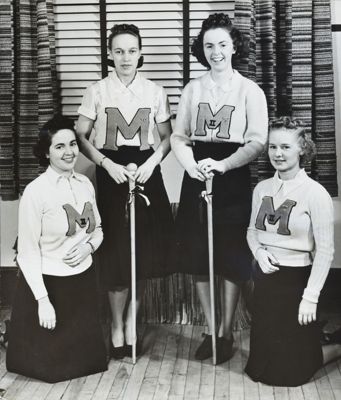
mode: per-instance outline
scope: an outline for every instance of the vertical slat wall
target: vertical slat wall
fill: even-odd
[[[116,1],[106,0],[107,35],[114,23],[133,23],[140,28],[143,41],[143,52],[145,59],[141,72],[146,77],[153,80],[164,87],[169,97],[172,112],[176,113],[178,101],[184,84],[183,77],[184,66],[183,61],[183,32],[184,20],[182,0],[136,0]],[[95,81],[101,79],[100,15],[99,0],[54,0],[55,8],[56,38],[58,75],[61,87],[63,113],[75,117],[85,88]],[[217,12],[226,12],[233,18],[234,10],[234,0],[217,1],[189,0],[189,10],[190,44],[200,28],[202,20],[212,13]],[[190,60],[190,79],[199,76],[206,70],[191,55]]]
[[[100,23],[99,0],[54,0],[56,39],[57,69],[61,88],[62,104],[62,110],[65,115],[76,116],[85,88],[95,81],[101,79],[101,58],[100,35]]]
[[[229,15],[231,19],[233,19],[234,13],[234,0],[216,1],[212,1],[197,0],[193,1],[190,1],[190,43],[192,43],[193,38],[197,35],[200,30],[203,20],[207,18],[210,14],[222,12]],[[192,79],[202,75],[206,70],[206,68],[197,62],[196,58],[191,55],[190,58],[190,78]]]

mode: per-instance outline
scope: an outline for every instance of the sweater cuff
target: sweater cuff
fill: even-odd
[[[321,293],[317,293],[306,288],[304,291],[302,298],[316,304],[318,303],[319,295]]]

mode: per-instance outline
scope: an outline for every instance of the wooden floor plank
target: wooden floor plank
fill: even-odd
[[[311,381],[303,385],[302,384],[302,389],[304,397],[304,399],[313,400],[320,400],[320,397],[317,390],[316,383],[314,379],[311,380]]]
[[[196,350],[198,346],[202,340],[202,333],[204,332],[204,328],[201,326],[194,326],[193,331],[189,354],[189,359],[186,378],[184,396],[185,399],[198,399],[199,395],[200,382],[201,376],[201,362],[194,359],[194,355]]]
[[[6,392],[5,396],[6,400],[16,400],[18,396],[21,392],[23,392],[25,387],[29,381],[29,378],[22,376],[17,375],[9,373],[4,376],[8,375],[9,379],[7,383],[9,384],[6,389],[6,384],[4,384],[0,383],[0,387],[6,390]],[[14,375],[14,380],[12,379]]]
[[[232,358],[229,362],[230,387],[229,390],[230,394],[230,398],[236,400],[243,400],[245,393],[243,383],[243,359],[241,345],[242,344],[240,330],[233,333],[235,338],[234,347],[234,354]]]
[[[96,390],[98,386],[103,373],[98,373],[87,376],[81,389],[77,395],[73,400],[91,400],[93,397],[93,395]]]
[[[59,382],[54,384],[46,397],[46,400],[60,400],[70,384],[71,384],[71,381],[62,381],[64,382]]]
[[[275,400],[289,400],[289,395],[288,388],[284,387],[274,387],[274,390]]]
[[[193,331],[193,325],[185,325],[181,327],[181,329],[178,338],[178,345],[175,363],[171,384],[169,396],[169,399],[183,398],[185,390],[186,378],[188,366],[189,354]]]
[[[108,400],[121,399],[124,395],[125,389],[128,383],[133,367],[134,366],[130,363],[124,361],[120,363],[120,366],[115,377],[112,387],[107,398]]]
[[[159,375],[158,382],[154,396],[154,399],[159,400],[167,400],[169,395],[171,386],[172,378],[174,371],[176,361],[177,349],[177,340],[180,330],[180,325],[172,325],[169,329],[167,337],[167,342],[164,353]]]
[[[103,373],[98,385],[94,393],[92,400],[102,400],[107,399],[108,396],[112,387],[114,380],[119,369],[121,362],[115,360],[111,360],[108,366],[108,370]]]
[[[6,371],[5,351],[0,349],[0,388],[6,389],[5,400],[138,400],[220,400],[224,399],[235,400],[334,400],[341,399],[341,360],[326,366],[316,373],[313,379],[306,384],[295,388],[273,387],[254,382],[243,372],[248,356],[249,330],[235,332],[234,356],[229,362],[213,367],[211,358],[202,362],[195,360],[194,353],[202,340],[201,333],[206,329],[200,326],[160,325],[151,325],[146,327],[143,343],[143,351],[135,366],[131,364],[131,359],[127,358],[122,361],[111,361],[106,372],[55,384],[48,384],[11,373]]]
[[[151,343],[147,342],[148,341],[143,340],[143,354],[138,358],[137,362],[133,367],[132,372],[124,393],[123,400],[134,400],[139,398],[139,394],[144,378],[147,367],[149,363],[152,348]],[[153,327],[154,331],[157,331],[157,327]]]
[[[148,400],[153,399],[156,389],[162,361],[167,342],[167,328],[163,326],[161,330],[161,326],[156,327],[155,325],[148,327],[145,336],[145,342],[148,347],[149,351],[149,357],[148,364],[146,367],[144,378],[142,382],[139,394],[140,398]]]
[[[30,379],[26,385],[24,387],[16,396],[16,400],[31,400],[33,399],[38,400],[34,395],[37,390],[42,383],[43,382],[31,379]]]
[[[315,375],[315,379],[317,390],[321,400],[334,400],[334,397],[333,393],[328,376],[328,374],[325,368],[321,368]]]
[[[302,388],[303,387],[290,387],[288,390],[289,395],[289,399],[292,400],[304,400],[304,394]]]
[[[264,400],[260,396],[258,383],[255,383],[248,375],[243,372],[244,396],[245,400],[260,400],[258,399]],[[248,358],[249,354],[249,343],[250,331],[245,329],[240,331],[241,349],[242,366],[242,370],[244,371]]]
[[[66,389],[63,395],[63,400],[74,400],[78,398],[78,394],[82,391],[83,386],[87,378],[88,377],[82,377],[80,378],[72,379]]]
[[[335,399],[341,399],[341,374],[336,361],[325,366],[325,369],[328,375],[328,377]]]

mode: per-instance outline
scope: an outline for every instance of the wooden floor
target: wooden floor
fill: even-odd
[[[235,331],[235,353],[233,358],[224,364],[213,367],[210,359],[200,363],[193,358],[195,350],[202,339],[201,335],[204,329],[202,326],[161,325],[153,326],[140,327],[140,332],[143,336],[143,353],[134,367],[128,358],[121,361],[111,360],[107,372],[56,384],[48,384],[7,372],[5,365],[5,350],[1,348],[0,371],[0,388],[6,391],[0,399],[13,400],[91,400],[121,399],[158,400],[202,399],[261,400],[316,400],[341,399],[341,362],[332,363],[318,372],[312,381],[305,385],[295,388],[276,388],[252,382],[243,371],[248,355],[249,330]]]

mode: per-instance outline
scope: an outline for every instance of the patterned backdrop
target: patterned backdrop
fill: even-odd
[[[12,2],[5,0],[0,0],[0,41],[0,56],[1,70],[0,87],[1,91],[0,132],[0,193],[2,199],[9,200],[17,198],[27,184],[39,174],[39,169],[37,161],[32,152],[32,146],[36,142],[38,130],[58,109],[57,77],[56,72],[53,12],[53,0],[19,0]]]
[[[241,30],[249,41],[249,50],[238,66],[242,73],[259,83],[265,92],[267,97],[270,118],[281,115],[290,115],[305,122],[317,147],[317,156],[311,167],[311,175],[323,185],[333,197],[338,195],[337,180],[334,108],[334,99],[330,0],[236,0],[235,11],[235,23]],[[265,155],[252,166],[253,183],[266,177],[273,173]]]

